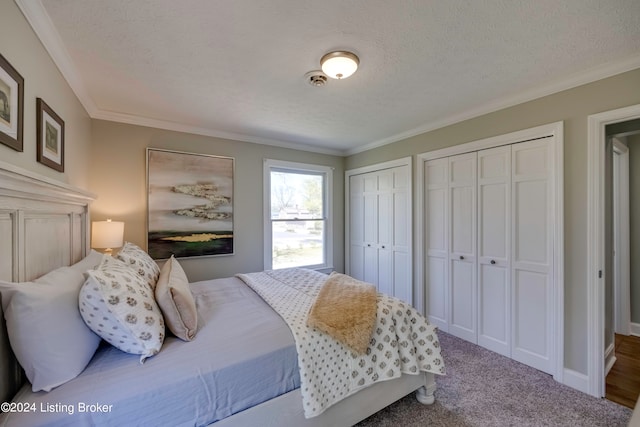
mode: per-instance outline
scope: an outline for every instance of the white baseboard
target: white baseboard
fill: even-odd
[[[615,347],[614,343],[611,343],[608,347],[605,352],[605,378],[617,360],[615,356]]]
[[[580,391],[589,394],[589,379],[587,375],[578,372],[570,369],[565,368],[563,374],[563,384]]]
[[[632,323],[634,322],[630,323],[630,334],[636,336],[640,336],[640,323]]]

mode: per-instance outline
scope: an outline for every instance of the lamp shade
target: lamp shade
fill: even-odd
[[[116,221],[111,221],[110,219],[105,221],[94,221],[92,224],[92,248],[117,248],[123,246],[124,222]]]
[[[359,63],[359,59],[354,53],[343,51],[334,51],[336,52],[331,52],[325,55],[321,58],[321,67],[323,72],[328,76],[335,79],[343,79],[349,77],[357,70]]]

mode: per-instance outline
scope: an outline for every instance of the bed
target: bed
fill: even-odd
[[[199,325],[196,340],[186,342],[167,335],[160,352],[141,364],[139,356],[122,352],[103,341],[80,375],[49,391],[33,391],[13,353],[7,337],[4,316],[0,316],[0,402],[13,402],[3,406],[0,425],[168,425],[265,426],[350,426],[415,390],[418,401],[426,404],[434,403],[435,382],[433,373],[422,372],[378,382],[346,397],[311,418],[305,418],[296,343],[287,323],[246,283],[237,277],[192,283],[190,288],[196,301]],[[88,207],[94,195],[0,162],[0,235],[12,237],[0,240],[0,281],[24,282],[52,275],[62,267],[83,269],[91,253],[88,243]]]

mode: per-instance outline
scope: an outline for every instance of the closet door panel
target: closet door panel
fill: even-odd
[[[447,268],[448,260],[441,257],[428,257],[427,262],[428,275],[427,278],[429,285],[427,299],[427,312],[429,321],[445,332],[449,332],[448,319],[448,289],[449,291]]]
[[[349,274],[353,277],[359,280],[364,280],[364,201],[363,194],[364,190],[363,183],[363,179],[361,175],[352,175],[349,181],[350,201],[349,210],[349,258]]]
[[[394,295],[393,276],[393,251],[386,246],[378,249],[377,254],[377,261],[378,269],[377,282],[369,282],[377,284],[378,291],[389,295]]]
[[[363,271],[363,281],[373,284],[378,286],[378,271],[379,273],[378,264],[378,250],[373,243],[367,243],[363,248],[364,255],[363,258],[364,262]]]
[[[472,262],[464,260],[452,260],[451,277],[450,283],[451,289],[451,310],[450,327],[449,332],[454,335],[474,343],[477,342],[475,324],[476,307],[475,292],[475,267]]]
[[[425,188],[425,208],[427,213],[425,221],[426,243],[426,311],[429,321],[445,332],[449,332],[449,263],[448,244],[449,210],[448,195],[449,191],[448,177],[449,162],[448,158],[426,161],[424,167],[424,176],[428,179]]]
[[[391,294],[405,302],[412,304],[413,296],[412,287],[403,284],[411,284],[412,282],[411,278],[412,274],[410,266],[410,258],[408,252],[394,251],[393,260],[393,282],[394,286],[393,291]]]
[[[511,156],[511,146],[478,151],[478,299],[478,344],[506,356],[511,356],[511,343],[509,329],[511,308],[509,255],[510,241],[510,220]]]
[[[408,192],[406,190],[396,191],[393,196],[393,232],[392,234],[394,247],[400,250],[408,251],[410,246],[409,225],[406,218],[410,218],[408,210],[409,203],[408,202]]]
[[[513,309],[512,322],[512,358],[548,373],[554,374],[553,311],[554,297],[552,284],[553,265],[552,261],[554,212],[553,207],[553,156],[550,141],[545,139],[515,144],[512,148],[512,216],[513,247],[512,252],[512,272],[513,288],[512,305]]]
[[[510,355],[510,343],[508,327],[508,317],[510,304],[508,282],[508,270],[503,267],[495,267],[489,264],[481,264],[479,267],[479,284],[481,285],[479,291],[479,330],[478,343],[484,347],[509,357]]]
[[[469,153],[449,158],[449,171],[450,175],[449,190],[450,215],[451,219],[449,231],[450,282],[450,333],[475,343],[477,342],[477,320],[476,257],[476,220],[477,216],[476,201],[476,175],[477,157],[476,153]]]
[[[360,245],[351,244],[350,249],[350,269],[349,274],[353,277],[358,280],[365,281],[364,267],[365,269],[364,252],[364,246]]]
[[[523,181],[514,183],[516,197],[514,221],[515,232],[518,237],[515,243],[515,261],[540,265],[548,265],[550,256],[549,249],[550,225],[548,215],[549,208],[548,201],[547,182],[542,180]]]
[[[548,372],[550,361],[549,311],[550,307],[546,304],[550,293],[550,286],[547,274],[521,270],[516,270],[515,277],[514,297],[515,301],[514,310],[517,315],[513,326],[514,338],[513,349],[514,359],[543,371]]]

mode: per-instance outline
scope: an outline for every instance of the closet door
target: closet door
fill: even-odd
[[[394,215],[393,202],[393,196],[394,178],[392,170],[385,170],[376,174],[378,179],[377,198],[377,243],[376,241],[378,277],[377,284],[378,291],[390,295],[394,295],[393,236]]]
[[[350,275],[359,280],[364,280],[364,249],[365,245],[364,238],[364,211],[364,180],[362,175],[352,175],[349,180],[349,207],[349,237]]]
[[[411,178],[409,168],[404,166],[392,168],[392,196],[390,200],[390,209],[392,209],[392,219],[388,220],[391,230],[390,241],[392,245],[392,262],[393,270],[392,275],[393,289],[391,294],[409,304],[413,304],[413,277],[411,257],[411,222],[412,218],[411,205],[410,182]]]
[[[554,176],[552,147],[549,139],[545,139],[513,144],[512,149],[512,340],[512,358],[533,367],[548,373],[554,374],[553,311],[553,252],[554,198],[552,182]]]
[[[376,173],[363,174],[363,205],[364,209],[362,218],[364,231],[363,242],[364,240],[364,269],[362,278],[357,278],[372,284],[378,284],[378,219],[379,215],[378,210],[378,182]]]
[[[379,291],[398,298],[410,304],[413,303],[413,290],[411,260],[411,225],[410,170],[408,166],[400,166],[349,176],[349,273],[357,279],[375,284]]]
[[[511,316],[510,262],[511,162],[511,146],[503,146],[478,152],[478,344],[493,351],[511,357],[511,336],[510,332]]]
[[[454,156],[449,158],[449,191],[450,217],[449,240],[450,244],[449,253],[449,270],[450,298],[449,329],[450,333],[466,340],[477,343],[477,327],[476,250],[476,174],[477,152]]]
[[[445,333],[449,331],[449,238],[449,158],[441,158],[424,162],[424,175],[427,181],[425,199],[426,216],[425,220],[426,244],[426,308],[429,321]]]

